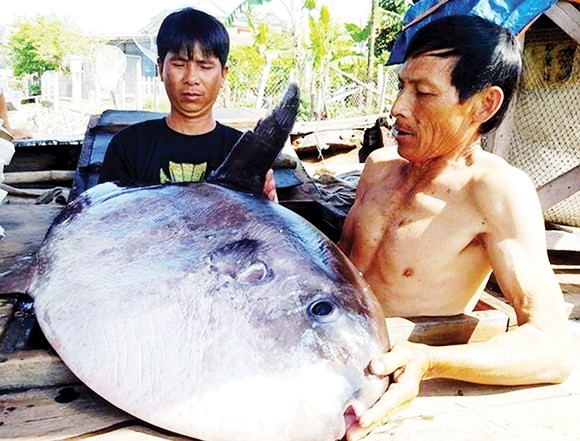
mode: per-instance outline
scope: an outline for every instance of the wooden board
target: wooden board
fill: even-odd
[[[89,437],[91,441],[143,441],[160,440],[183,441],[196,441],[191,438],[182,436],[144,425],[135,424],[127,427],[115,428],[115,427],[97,432],[93,436]]]
[[[577,440],[580,433],[580,420],[578,416],[578,406],[580,402],[580,373],[577,369],[575,376],[562,385],[511,388],[507,387],[480,386],[448,380],[433,380],[424,382],[419,397],[412,402],[410,406],[394,416],[391,421],[375,431],[366,441],[415,441],[419,440],[440,441],[488,441],[503,440],[524,441],[541,440],[568,441]]]
[[[59,386],[78,383],[79,381],[66,366],[58,356],[48,350],[28,350],[18,352],[11,354],[0,354],[0,393],[10,391],[22,390],[32,388]]]
[[[387,327],[391,344],[395,344],[398,341],[405,340],[437,346],[442,345],[462,344],[483,341],[507,331],[508,327],[509,317],[503,310],[493,310],[476,311],[472,313],[446,317],[416,317],[406,318],[394,317],[386,319]]]
[[[0,440],[13,439],[23,440],[27,439],[46,440],[66,439],[77,436],[88,434],[124,423],[132,422],[134,418],[112,406],[96,395],[85,386],[78,384],[72,386],[35,389],[14,393],[0,395]]]
[[[500,440],[523,441],[542,441],[546,440],[563,441],[577,441],[580,436],[580,420],[578,412],[580,404],[580,324],[570,322],[575,338],[576,367],[570,378],[560,385],[546,385],[527,387],[509,387],[480,385],[451,380],[431,380],[423,382],[419,396],[406,408],[395,414],[388,423],[374,431],[366,441],[415,441],[419,440],[440,441],[493,441]]]

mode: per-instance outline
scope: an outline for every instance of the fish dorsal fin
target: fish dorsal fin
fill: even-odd
[[[266,173],[272,166],[277,156],[281,151],[292,129],[297,115],[299,104],[299,88],[294,84],[290,84],[281,102],[266,117],[259,121],[254,130],[245,132],[235,145],[220,167],[211,174],[207,181],[246,192],[258,195],[262,194]]]

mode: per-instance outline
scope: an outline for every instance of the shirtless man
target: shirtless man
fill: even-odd
[[[525,174],[481,147],[480,136],[498,127],[521,76],[521,59],[518,42],[512,34],[483,19],[472,16],[451,16],[424,26],[410,42],[400,74],[400,91],[391,111],[394,117],[399,158],[394,158],[382,149],[373,152],[367,161],[357,191],[355,203],[346,220],[339,245],[364,275],[382,304],[386,316],[413,316],[454,315],[473,310],[493,270],[504,294],[517,313],[519,328],[484,342],[463,345],[436,347],[407,342],[396,343],[389,353],[371,362],[370,370],[377,375],[394,375],[394,382],[383,396],[348,432],[348,441],[361,439],[374,428],[387,421],[393,412],[417,396],[422,379],[441,377],[486,384],[511,385],[562,382],[572,370],[571,341],[562,294],[547,257],[542,211],[533,184]]]

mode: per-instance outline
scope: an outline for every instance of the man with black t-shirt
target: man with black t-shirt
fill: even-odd
[[[235,129],[221,124],[214,119],[212,110],[228,71],[226,64],[229,51],[229,37],[223,24],[209,14],[190,8],[184,8],[167,16],[160,27],[157,38],[158,66],[171,106],[170,112],[165,118],[137,123],[122,130],[114,136],[110,143],[103,162],[99,182],[117,181],[123,184],[134,185],[163,184],[173,182],[195,182],[203,180],[222,163],[242,133]],[[277,199],[272,170],[267,173],[264,194],[271,200]]]

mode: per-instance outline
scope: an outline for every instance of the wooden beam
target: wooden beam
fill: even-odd
[[[537,192],[540,199],[541,206],[544,211],[573,195],[580,190],[580,165],[577,166],[538,188]]]
[[[49,182],[72,181],[74,176],[74,171],[64,170],[49,170],[45,171],[36,171],[14,172],[8,172],[4,173],[5,181],[4,179],[5,184],[12,185],[17,184],[36,183]]]
[[[31,388],[53,386],[70,384],[80,382],[66,366],[58,356],[45,350],[27,350],[9,354],[0,354],[0,392],[4,392],[14,390],[22,390]]]
[[[509,317],[504,311],[490,309],[475,311],[471,313],[445,317],[412,317],[408,318],[392,317],[386,319],[386,323],[391,345],[399,341],[404,340],[437,346],[469,343],[487,340],[492,337],[507,332]]]
[[[13,393],[0,395],[0,407],[2,414],[0,433],[0,438],[4,440],[48,440],[83,439],[93,433],[126,425],[134,425],[135,418],[114,407],[98,396],[81,383],[65,387],[39,388]]]
[[[566,1],[561,0],[545,12],[544,14],[552,20],[556,24],[579,44],[580,44],[580,12],[573,5]]]

